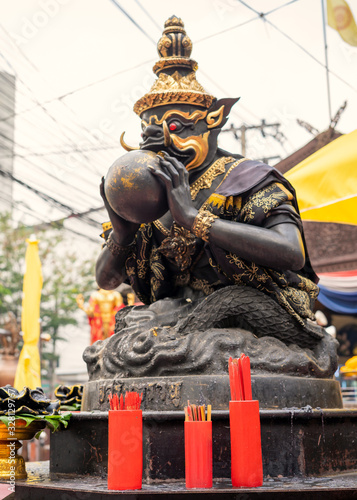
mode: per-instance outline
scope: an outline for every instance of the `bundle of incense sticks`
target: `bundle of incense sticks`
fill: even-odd
[[[139,410],[142,400],[143,393],[139,394],[135,392],[126,392],[124,398],[122,393],[119,398],[117,394],[109,394],[108,398],[109,400],[111,410]]]
[[[191,404],[188,400],[188,405],[184,408],[185,416],[185,421],[211,421],[211,405],[207,405],[207,416],[206,413],[206,406],[204,405],[199,405]]]
[[[231,396],[231,401],[247,401],[252,400],[251,378],[250,365],[250,358],[242,353],[240,358],[236,359],[231,358],[230,356],[228,365],[229,373],[230,386]]]

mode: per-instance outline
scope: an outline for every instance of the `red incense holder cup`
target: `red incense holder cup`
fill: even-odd
[[[142,449],[142,410],[110,410],[108,417],[108,490],[127,490],[142,489],[142,484],[143,454]]]
[[[185,421],[184,425],[185,437],[185,466],[186,488],[212,488],[212,421]]]
[[[259,402],[254,400],[249,401],[230,401],[229,407],[230,417],[231,453],[231,478],[233,487],[257,487],[262,486],[263,478],[260,419],[259,412]]]

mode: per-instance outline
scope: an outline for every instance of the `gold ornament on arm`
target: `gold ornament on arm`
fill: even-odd
[[[194,235],[202,239],[206,242],[210,241],[209,240],[209,235],[211,227],[214,222],[218,217],[210,212],[206,210],[202,211],[199,211],[195,219],[191,230]]]
[[[124,137],[125,131],[121,134],[120,139],[120,143],[121,145],[126,151],[131,152],[129,151],[139,150],[139,148],[132,147],[128,145],[124,142]]]

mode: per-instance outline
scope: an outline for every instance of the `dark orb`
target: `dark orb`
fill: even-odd
[[[168,205],[167,201],[166,190],[162,182],[148,169],[149,165],[160,170],[160,164],[155,152],[144,150],[136,150],[128,153],[116,160],[109,170],[105,179],[105,193],[108,201],[113,210],[120,216],[128,221],[141,224],[151,222],[159,218],[168,211]]]

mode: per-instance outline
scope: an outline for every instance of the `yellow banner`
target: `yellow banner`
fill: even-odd
[[[296,190],[302,220],[308,220],[352,224],[357,225],[357,177],[356,173],[357,157],[357,130],[338,138],[316,152],[286,173],[285,177],[289,180]]]
[[[327,15],[328,25],[334,29],[337,30],[343,40],[347,43],[353,46],[357,46],[357,26],[352,13],[349,6],[345,0],[327,0]]]
[[[41,264],[38,252],[38,240],[27,240],[28,246],[26,251],[25,262],[26,266],[23,285],[22,317],[21,322],[24,344],[22,349],[20,355],[15,378],[14,387],[20,391],[25,387],[33,389],[41,386],[41,375],[40,356],[38,346],[40,335],[40,304],[42,285],[42,277]]]

